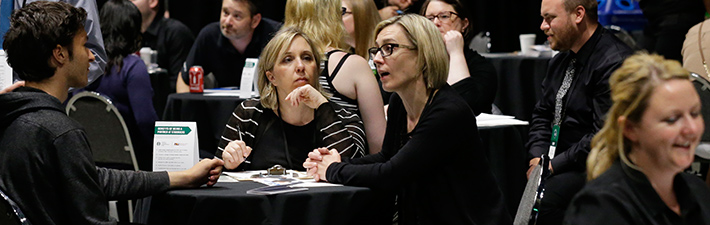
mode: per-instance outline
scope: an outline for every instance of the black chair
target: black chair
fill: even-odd
[[[29,225],[30,223],[17,205],[17,204],[1,191],[0,192],[0,224],[7,225]]]
[[[139,169],[128,130],[123,118],[115,106],[106,98],[95,92],[84,91],[75,95],[68,101],[66,108],[67,115],[81,124],[84,128],[90,145],[92,149],[93,158],[97,166],[118,169],[133,170],[138,171]],[[133,221],[133,205],[131,200],[128,200],[128,208],[127,217],[129,221]],[[115,204],[114,200],[109,204]]]
[[[686,172],[695,175],[703,179],[707,179],[710,166],[710,158],[704,158],[703,155],[706,157],[710,154],[710,81],[706,78],[698,74],[691,72],[691,80],[700,98],[701,104],[702,105],[701,112],[704,119],[705,130],[701,137],[700,145],[696,149],[695,162],[693,162],[689,168],[684,171]]]
[[[518,207],[514,220],[514,225],[532,225],[536,224],[539,211],[539,207],[544,194],[545,182],[550,174],[549,167],[550,158],[546,155],[541,156],[540,164],[536,165],[530,175]]]

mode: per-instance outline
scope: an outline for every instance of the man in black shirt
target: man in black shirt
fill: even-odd
[[[554,154],[548,150],[556,149],[550,165],[553,176],[548,178],[538,220],[539,224],[561,224],[565,210],[575,193],[583,187],[585,178],[584,174],[587,156],[590,149],[590,142],[595,133],[603,126],[604,117],[611,104],[608,80],[612,72],[621,65],[623,60],[633,52],[628,46],[598,24],[596,0],[543,0],[541,6],[541,14],[543,21],[540,28],[547,34],[552,49],[562,51],[551,60],[548,73],[542,84],[542,96],[535,108],[530,130],[530,139],[526,146],[533,157],[530,161],[531,170],[538,163],[542,154]],[[553,146],[552,137],[553,131],[557,131],[558,139]]]
[[[259,1],[253,0],[223,0],[220,21],[209,24],[200,31],[194,44],[178,77],[176,86],[178,93],[190,91],[188,84],[189,79],[188,72],[189,68],[197,65],[202,66],[205,76],[211,73],[215,76],[216,87],[239,86],[246,58],[258,58],[262,50],[280,27],[280,23],[261,17],[257,5]]]
[[[142,16],[142,24],[141,31],[143,34],[143,47],[149,47],[158,52],[157,61],[158,66],[167,70],[170,78],[170,85],[172,92],[175,92],[175,86],[177,77],[195,39],[190,29],[178,20],[163,17],[164,10],[160,0],[130,0],[140,9]]]

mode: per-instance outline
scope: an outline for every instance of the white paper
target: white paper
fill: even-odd
[[[258,60],[257,58],[246,58],[245,63],[242,73],[240,87],[240,94],[241,98],[250,98],[252,94],[254,84],[255,76],[257,68]]]
[[[516,120],[513,116],[503,115],[495,115],[482,113],[476,117],[477,121],[477,125],[479,128],[488,127],[510,126],[521,125],[528,125],[528,121]]]
[[[153,157],[153,171],[179,171],[186,170],[198,163],[199,159],[198,140],[196,122],[180,122],[156,121],[154,132]]]
[[[5,50],[0,49],[0,90],[4,89],[13,84],[13,75],[12,68],[8,65],[6,55],[4,51]]]

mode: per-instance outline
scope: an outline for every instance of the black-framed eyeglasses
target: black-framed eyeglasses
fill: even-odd
[[[347,11],[347,8],[345,7],[341,7],[341,11],[342,13],[341,15],[343,16],[347,14],[352,14],[352,11]]]
[[[427,15],[426,18],[433,22],[436,18],[440,19],[438,20],[445,23],[450,21],[451,19],[452,21],[452,15],[454,15],[458,16],[458,14],[454,12],[450,11],[446,11],[448,12],[444,12],[437,15]]]
[[[378,52],[381,53],[381,54],[383,58],[392,55],[393,52],[395,48],[404,48],[412,50],[416,49],[415,47],[411,46],[402,45],[393,43],[387,43],[389,44],[385,44],[380,47],[373,47],[368,49],[368,53],[369,53],[371,59],[374,59]]]

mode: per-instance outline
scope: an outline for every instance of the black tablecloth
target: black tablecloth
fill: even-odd
[[[153,197],[149,200],[138,204],[136,211],[136,222],[147,224],[168,224],[172,225],[181,224],[209,225],[233,224],[370,224],[374,222],[382,224],[391,223],[391,211],[384,214],[377,207],[385,204],[382,195],[377,195],[368,188],[344,186],[336,187],[315,187],[305,191],[279,194],[267,196],[246,194],[246,190],[266,186],[262,184],[249,181],[234,183],[219,183],[213,187],[205,187],[197,189],[173,190]]]
[[[498,87],[496,97],[494,103],[505,115],[511,115],[521,120],[530,121],[532,117],[532,113],[535,105],[542,95],[541,88],[541,84],[546,74],[550,57],[534,57],[520,56],[508,54],[483,54],[494,66],[498,74]]]
[[[523,146],[527,139],[527,126],[501,126],[503,127],[484,128],[480,129],[482,141],[486,150],[486,157],[509,206],[509,212],[514,213],[526,182],[525,173],[527,169],[527,152]],[[199,94],[182,93],[184,94],[173,94],[169,96],[163,119],[174,121],[197,121],[200,152],[200,156],[204,158],[212,158],[217,144],[229,117],[238,104],[243,100],[236,97],[214,96],[207,96]]]
[[[204,158],[211,158],[216,151],[219,140],[227,122],[231,114],[240,102],[244,100],[234,96],[207,96],[203,94],[189,93],[169,94],[162,120],[169,121],[193,121],[197,122],[200,156]]]

